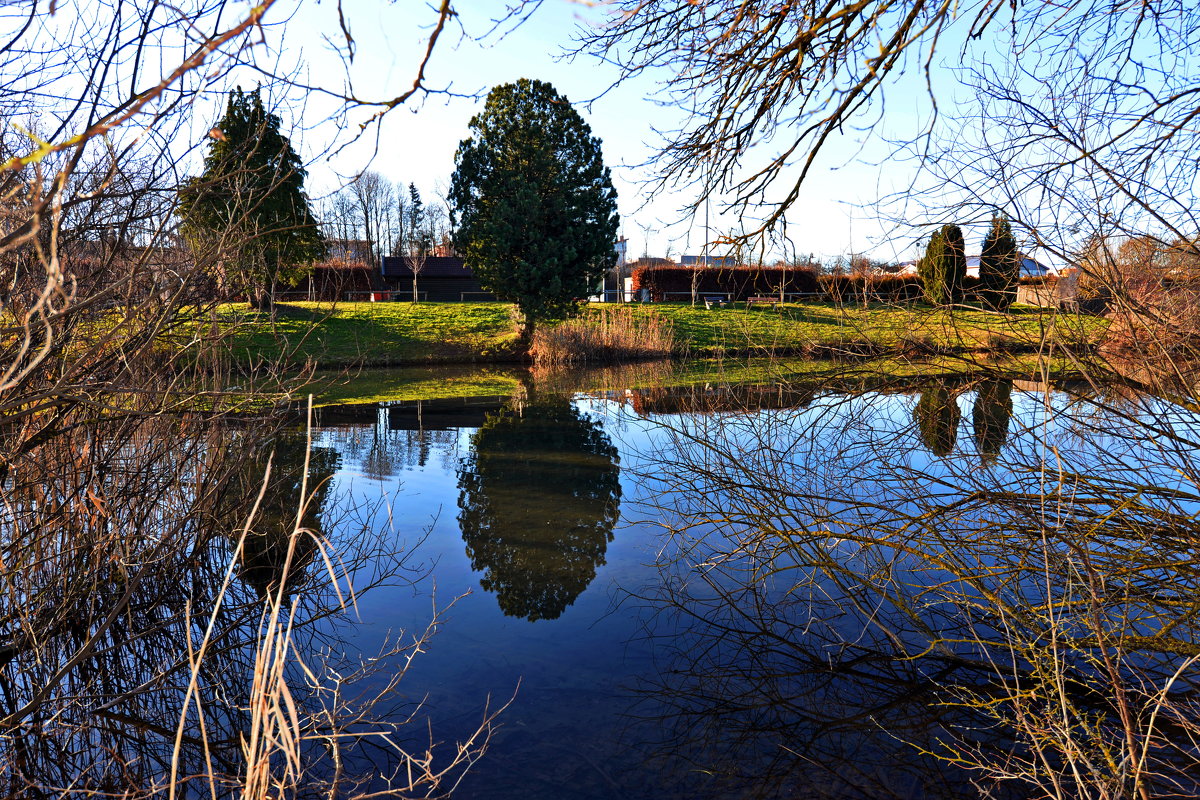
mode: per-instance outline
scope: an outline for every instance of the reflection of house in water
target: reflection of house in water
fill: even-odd
[[[1039,380],[1014,380],[1013,384],[1015,388],[1026,393],[1047,395],[1055,389],[1056,385],[1051,383]],[[1085,382],[1079,382],[1085,386],[1090,386]]]
[[[442,454],[450,467],[457,461],[458,429],[473,429],[482,426],[488,414],[498,412],[508,400],[507,396],[335,406],[316,410],[314,424],[328,440],[337,442],[348,463],[354,465],[365,474],[376,479],[391,477],[401,470],[425,466],[434,451]]]
[[[600,398],[631,406],[637,415],[691,413],[732,413],[770,409],[789,409],[806,407],[815,396],[816,387],[812,385],[763,384],[759,385],[705,383],[687,386],[629,389],[596,393]]]
[[[325,407],[315,410],[315,425],[324,430],[382,425],[391,431],[441,431],[481,427],[488,414],[495,414],[506,407],[511,397],[505,395],[427,400],[401,401],[377,404],[352,404]]]
[[[387,405],[388,424],[389,430],[436,430],[440,431],[482,427],[488,415],[498,413],[508,406],[511,400],[509,395],[428,400],[403,401]]]

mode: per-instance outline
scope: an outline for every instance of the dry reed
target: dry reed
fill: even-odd
[[[552,326],[540,328],[535,332],[530,353],[536,365],[543,366],[566,366],[588,364],[608,364],[629,361],[668,358],[675,349],[674,332],[671,323],[655,313],[644,311],[637,313],[627,306],[613,309],[604,309]]]

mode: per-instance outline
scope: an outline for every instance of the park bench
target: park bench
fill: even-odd
[[[725,296],[721,295],[722,296],[705,296],[703,299],[706,309],[711,310],[714,305],[720,307],[725,307],[727,302]]]
[[[746,298],[746,309],[752,308],[755,305],[768,305],[772,310],[779,302],[778,297],[760,296]]]

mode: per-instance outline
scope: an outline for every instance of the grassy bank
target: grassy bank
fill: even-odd
[[[500,303],[361,303],[292,303],[280,306],[273,321],[268,313],[249,310],[244,304],[222,308],[221,321],[229,330],[231,353],[236,360],[248,363],[260,362],[311,363],[320,368],[341,368],[351,366],[389,366],[514,361],[519,357],[512,347],[517,343],[509,304]]]
[[[1043,309],[1019,307],[1006,314],[937,309],[922,305],[898,306],[839,307],[831,303],[802,303],[774,308],[706,308],[680,304],[634,306],[634,314],[658,316],[674,329],[677,346],[685,356],[703,358],[737,355],[779,355],[836,356],[843,353],[898,353],[928,355],[982,351],[1030,352],[1052,342],[1080,347],[1102,332],[1103,319],[1057,314]],[[232,305],[223,310],[221,322],[231,330],[232,357],[244,363],[281,360],[287,363],[311,363],[320,368],[468,363],[501,363],[519,361],[510,305],[502,303],[345,303],[335,304],[297,303],[281,307],[274,322],[267,314]],[[587,309],[585,315],[600,313],[595,309]]]

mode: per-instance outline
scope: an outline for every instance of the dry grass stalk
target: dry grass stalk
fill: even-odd
[[[336,664],[329,655],[306,653],[296,639],[297,625],[305,625],[304,593],[295,591],[295,573],[302,573],[313,559],[304,555],[314,548],[336,599],[333,610],[344,610],[355,601],[345,565],[341,565],[321,533],[304,525],[319,487],[310,485],[311,437],[309,433],[296,512],[287,540],[285,556],[261,609],[247,701],[242,711],[244,726],[236,735],[242,762],[232,774],[215,770],[206,730],[220,726],[207,723],[206,717],[220,717],[202,706],[199,684],[213,646],[214,624],[253,531],[272,474],[269,462],[258,497],[241,529],[238,543],[199,648],[189,648],[191,678],[177,729],[168,795],[192,791],[191,782],[206,782],[215,797],[218,785],[236,789],[242,798],[261,800],[310,792],[332,797],[429,795],[442,792],[444,784],[456,785],[466,769],[481,755],[489,739],[493,720],[508,705],[486,710],[479,728],[445,755],[431,741],[415,750],[400,743],[411,735],[404,729],[416,720],[420,705],[398,720],[384,712],[416,654],[422,651],[441,622],[440,614],[410,644],[386,643],[380,652],[351,665]],[[179,752],[193,707],[208,773],[185,776],[179,765]],[[372,758],[368,775],[355,756],[367,745],[386,755],[383,764]],[[364,695],[359,688],[371,678],[375,687]]]
[[[669,322],[654,313],[637,313],[628,306],[612,309],[604,309],[551,326],[539,327],[535,333],[531,350],[534,362],[540,366],[568,366],[586,364],[603,364],[629,361],[668,358],[675,349],[674,332]]]

